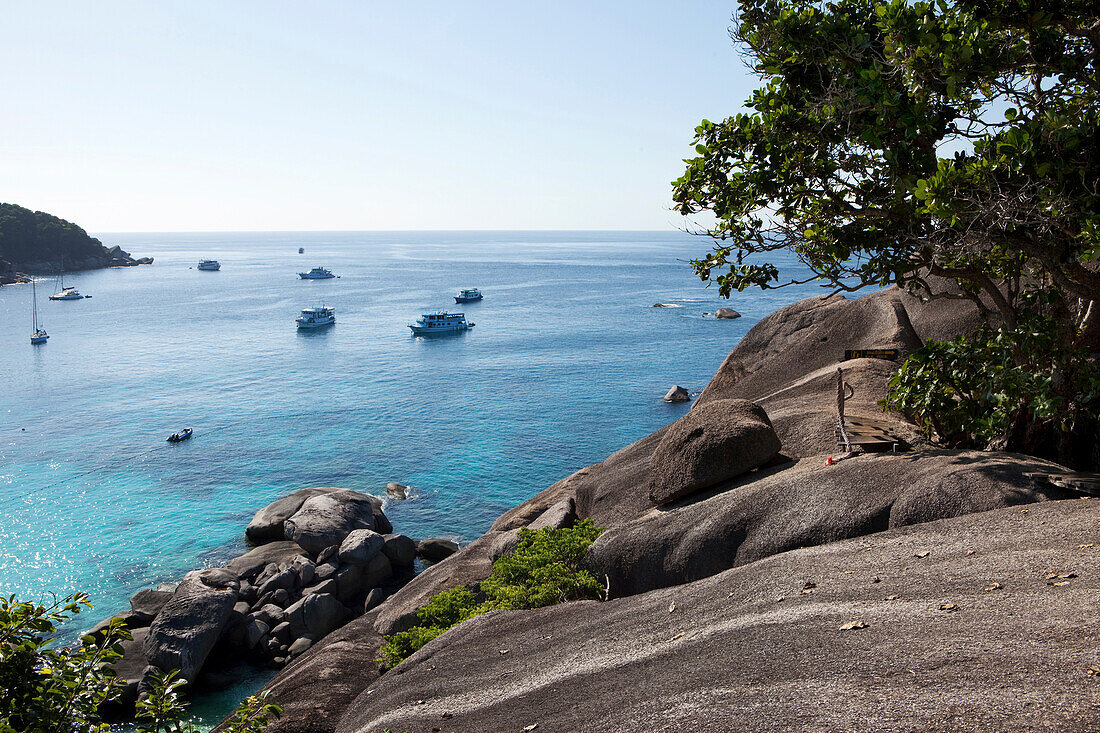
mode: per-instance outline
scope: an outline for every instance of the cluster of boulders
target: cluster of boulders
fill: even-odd
[[[29,278],[15,270],[14,265],[10,262],[0,258],[0,286],[11,284],[29,282]]]
[[[178,583],[140,591],[131,598],[131,611],[119,616],[134,638],[123,644],[124,656],[115,666],[116,675],[128,685],[119,713],[127,712],[151,674],[168,669],[178,670],[181,677],[202,687],[222,687],[235,681],[234,670],[243,663],[280,669],[325,636],[379,604],[415,576],[415,559],[436,562],[459,550],[454,541],[435,537],[418,543],[403,534],[395,534],[378,497],[345,489],[316,488],[302,490],[276,501],[258,512],[246,530],[247,537],[259,546],[221,567],[191,571]],[[105,621],[91,632],[100,634],[110,621]]]

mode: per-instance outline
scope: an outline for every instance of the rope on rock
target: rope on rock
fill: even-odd
[[[842,367],[837,367],[837,415],[836,430],[841,443],[845,449],[845,454],[838,458],[828,457],[825,462],[825,466],[832,465],[838,461],[852,457],[857,454],[852,445],[845,426],[844,403],[854,395],[854,388],[844,381]]]

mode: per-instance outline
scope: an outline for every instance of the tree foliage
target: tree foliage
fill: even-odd
[[[120,642],[131,638],[121,619],[113,619],[107,627],[96,633],[83,636],[76,644],[55,649],[57,626],[78,613],[92,607],[86,594],[78,593],[46,605],[20,601],[14,596],[0,597],[0,733],[84,733],[108,731],[110,726],[101,719],[100,709],[105,703],[117,700],[123,691],[110,666],[123,655]],[[184,683],[174,670],[151,676],[149,692],[137,701],[137,730],[141,733],[195,733],[196,729],[186,717],[187,706],[181,695]],[[281,708],[267,701],[268,691],[245,699],[228,720],[226,729],[232,733],[261,733],[273,717],[278,717]]]
[[[536,608],[568,601],[600,598],[605,588],[582,565],[585,552],[602,531],[588,518],[569,528],[520,529],[516,550],[494,561],[491,575],[475,589],[462,586],[436,594],[417,614],[418,623],[409,630],[387,636],[378,661],[387,669],[395,666],[421,647],[461,622],[493,610],[512,610]]]
[[[747,111],[717,123],[704,120],[696,130],[696,154],[674,185],[674,199],[681,214],[712,213],[716,223],[706,231],[717,240],[712,251],[692,263],[700,277],[715,282],[724,296],[750,286],[779,287],[790,283],[765,256],[780,249],[792,250],[817,278],[842,291],[897,284],[923,296],[970,298],[1007,338],[1040,324],[1059,350],[1086,354],[1085,361],[1043,367],[1063,408],[1075,411],[1074,431],[1087,428],[1088,409],[1070,387],[1090,380],[1100,342],[1100,79],[1100,9],[1083,0],[929,0],[840,0],[833,2],[742,0],[732,33],[761,84],[746,103]],[[1031,359],[1009,342],[1007,356],[1022,370]],[[979,337],[955,346],[980,353],[990,339]]]

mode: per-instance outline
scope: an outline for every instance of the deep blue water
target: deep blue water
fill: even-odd
[[[100,234],[104,243],[156,258],[155,265],[72,274],[67,280],[93,299],[51,303],[52,280],[39,282],[39,314],[51,337],[45,346],[30,346],[30,286],[0,287],[0,592],[28,598],[88,591],[97,607],[89,623],[128,607],[127,597],[141,589],[244,551],[243,529],[253,512],[279,496],[307,486],[334,485],[382,495],[389,480],[414,486],[413,498],[386,506],[396,530],[413,536],[448,535],[465,542],[484,532],[500,512],[682,415],[689,407],[660,400],[673,382],[700,391],[744,333],[762,317],[797,298],[823,292],[815,287],[737,294],[729,304],[701,285],[686,263],[707,250],[708,241],[675,232],[392,232],[387,233]],[[418,315],[440,309],[464,310],[476,328],[450,337],[415,338],[405,325]],[[323,303],[336,307],[338,325],[322,332],[297,333],[293,320],[299,309]],[[480,287],[487,297],[481,302],[455,307],[451,294],[463,287]],[[328,265],[340,279],[303,282],[295,272]],[[735,321],[704,320],[701,315],[727,304],[745,316]],[[178,446],[165,443],[165,435],[186,425],[195,428],[195,438]],[[220,273],[192,269],[202,256],[221,260]],[[656,301],[683,306],[655,310]]]

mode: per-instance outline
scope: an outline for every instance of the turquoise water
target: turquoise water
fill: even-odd
[[[386,507],[396,530],[413,536],[448,535],[467,542],[485,531],[498,514],[556,481],[681,416],[689,407],[660,400],[673,382],[700,391],[742,335],[764,315],[819,288],[738,294],[729,304],[702,286],[685,261],[706,251],[707,242],[678,232],[406,232],[394,233],[101,234],[104,243],[157,259],[154,265],[74,274],[66,280],[93,299],[50,303],[51,280],[39,286],[39,315],[51,338],[45,346],[30,346],[30,286],[0,287],[0,590],[27,598],[86,590],[97,606],[92,621],[126,608],[131,593],[244,551],[243,529],[254,511],[280,495],[308,486],[332,485],[380,494],[389,480],[414,486],[413,498]],[[441,309],[464,310],[476,328],[449,337],[415,338],[406,326],[416,315]],[[296,332],[296,311],[323,303],[337,308],[337,326],[320,332]],[[462,287],[480,287],[487,297],[481,302],[455,307],[451,295]],[[331,268],[340,279],[304,282],[294,275],[317,264]],[[726,304],[745,316],[730,322],[700,317]],[[186,425],[196,429],[193,440],[169,445],[164,436]],[[203,256],[221,260],[220,273],[192,269]],[[655,310],[656,301],[682,306]]]

